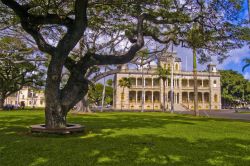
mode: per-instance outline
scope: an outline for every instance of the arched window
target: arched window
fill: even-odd
[[[214,96],[214,102],[218,102],[218,95],[216,93]]]
[[[213,85],[213,87],[217,87],[217,82],[218,81],[214,80]]]
[[[177,70],[178,72],[179,68],[178,64],[177,63],[175,66],[175,70]]]

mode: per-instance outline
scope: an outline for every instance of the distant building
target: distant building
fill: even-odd
[[[5,104],[20,105],[21,105],[21,102],[24,102],[26,107],[45,107],[45,100],[44,93],[41,89],[40,91],[31,89],[30,87],[24,87],[24,88],[17,92],[18,93],[13,94],[10,96],[5,100]]]
[[[121,71],[115,75],[114,102],[114,109],[135,110],[140,110],[142,106],[142,93],[144,88],[145,94],[144,109],[147,110],[161,110],[163,103],[163,81],[159,79],[159,77],[157,74],[157,66],[152,66],[149,68],[143,68],[144,78],[144,87],[143,89],[142,72],[143,71],[135,69],[129,69],[127,65],[124,65]],[[174,70],[174,101],[176,110],[187,109],[194,109],[194,85],[193,72],[182,71],[182,63],[181,59],[177,57],[176,53],[166,53],[159,59],[161,67],[171,69],[173,66]],[[208,71],[202,72],[198,71],[198,109],[210,109],[216,110],[221,109],[221,88],[220,75],[215,66],[210,64],[208,67]],[[119,80],[124,77],[128,77],[131,78],[132,82],[131,88],[125,88],[123,93],[123,87],[119,87]],[[170,107],[170,75],[169,78],[166,82],[166,106],[168,110]]]

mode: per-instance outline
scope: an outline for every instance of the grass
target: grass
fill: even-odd
[[[33,124],[43,123],[44,115],[43,111],[0,111],[0,166],[40,166],[44,165],[55,166],[164,166],[176,166],[180,165],[191,166],[232,166],[230,165],[245,166],[250,165],[250,123],[236,120],[212,119],[202,117],[196,118],[191,116],[175,115],[164,113],[99,113],[84,115],[69,115],[68,121],[85,125],[87,130],[85,134],[64,136],[37,134],[33,134],[29,133],[29,126]]]

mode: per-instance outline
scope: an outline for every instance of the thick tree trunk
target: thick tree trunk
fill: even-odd
[[[52,129],[59,128],[65,128],[67,125],[66,121],[67,111],[62,109],[62,107],[59,103],[57,104],[53,101],[48,102],[47,100],[46,104],[45,113],[45,120],[46,128],[54,128]]]
[[[2,97],[1,95],[0,100],[0,110],[2,110],[4,106],[5,97]]]
[[[91,111],[89,107],[88,98],[88,94],[86,94],[83,99],[79,102],[78,101],[77,107],[77,111],[80,112],[87,112],[91,113]]]
[[[62,73],[63,64],[62,60],[54,56],[52,58],[48,68],[46,83],[45,96],[46,101],[45,114],[45,124],[46,128],[54,128],[52,129],[59,128],[65,128],[66,126],[66,117],[68,110],[65,108],[63,109],[60,97],[61,97],[60,91],[61,71]]]
[[[193,69],[194,85],[194,108],[195,116],[199,116],[198,103],[198,92],[197,77],[197,66],[196,53],[196,49],[193,49]]]

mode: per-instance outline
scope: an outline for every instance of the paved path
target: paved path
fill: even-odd
[[[248,113],[237,113],[233,110],[222,110],[220,111],[200,111],[200,115],[203,116],[211,117],[216,118],[235,119],[244,120],[250,121],[250,112]],[[178,112],[176,113],[185,114],[194,114],[194,112],[192,111],[181,111],[183,112]]]

